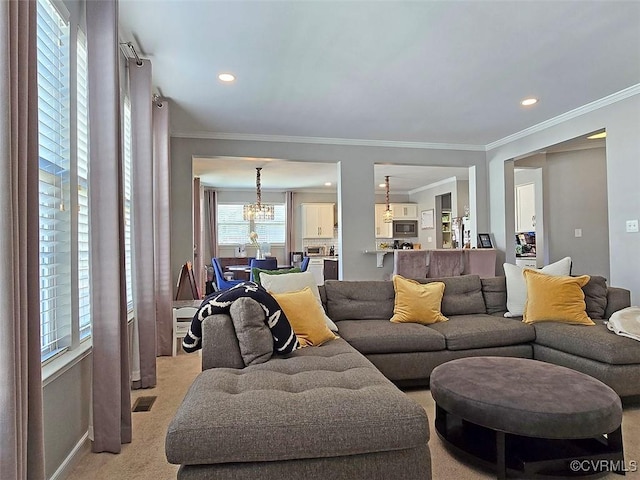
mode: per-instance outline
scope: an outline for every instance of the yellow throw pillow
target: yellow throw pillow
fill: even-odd
[[[393,281],[395,293],[394,314],[390,321],[396,323],[411,323],[430,324],[449,320],[441,314],[441,304],[444,292],[445,286],[444,282],[434,282],[423,284],[413,280],[405,278],[399,275],[393,275]]]
[[[269,292],[276,300],[284,312],[302,346],[318,346],[332,339],[338,338],[327,326],[323,309],[316,299],[309,287],[306,287],[300,291],[281,293],[277,293]]]
[[[585,296],[582,287],[589,282],[590,276],[586,275],[575,277],[549,275],[535,270],[525,269],[523,273],[527,288],[527,299],[524,310],[523,323],[547,322],[551,321],[583,325],[595,325],[586,312]]]

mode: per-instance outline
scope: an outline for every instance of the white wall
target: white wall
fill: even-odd
[[[601,232],[609,237],[609,285],[627,288],[632,291],[632,303],[640,302],[640,255],[640,233],[625,233],[626,220],[640,218],[640,195],[637,190],[640,177],[640,109],[640,94],[632,96],[607,105],[575,116],[545,129],[528,134],[488,150],[491,218],[490,223],[498,248],[503,249],[509,244],[513,226],[513,185],[509,185],[505,172],[512,159],[603,128],[607,130],[606,149],[606,174],[608,209],[608,232]],[[511,216],[511,229],[506,228]]]
[[[487,191],[486,157],[484,151],[446,150],[297,143],[176,138],[172,136],[171,143],[172,168],[171,174],[172,204],[172,230],[171,234],[172,250],[172,268],[177,278],[180,266],[192,257],[192,226],[190,198],[192,170],[191,165],[193,155],[279,158],[289,160],[334,163],[339,163],[338,210],[341,279],[385,279],[384,269],[376,268],[376,257],[363,252],[375,249],[374,233],[374,208],[375,202],[374,167],[376,163],[435,166],[477,167],[479,205],[486,205]],[[488,229],[488,211],[484,209],[478,212],[478,221],[483,229]]]

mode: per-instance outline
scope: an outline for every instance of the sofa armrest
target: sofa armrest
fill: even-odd
[[[213,368],[232,368],[239,369],[245,366],[242,358],[238,341],[232,321],[231,317],[226,314],[216,314],[205,318],[202,323],[202,370]]]
[[[605,318],[609,318],[615,312],[631,305],[630,291],[626,289],[617,287],[608,287],[607,292],[607,304],[605,312]]]

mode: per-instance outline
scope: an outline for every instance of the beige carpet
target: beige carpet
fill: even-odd
[[[164,439],[168,424],[191,382],[200,370],[200,356],[196,354],[180,354],[176,357],[160,357],[157,362],[158,374],[158,384],[156,388],[134,391],[132,397],[132,404],[138,396],[156,395],[157,399],[150,412],[133,412],[133,443],[124,446],[120,454],[98,454],[88,453],[82,458],[70,476],[68,480],[115,480],[119,479],[136,480],[168,480],[176,478],[177,466],[168,464],[164,454]],[[428,389],[407,390],[406,394],[422,405],[428,413],[431,427],[431,439],[429,443],[432,455],[433,478],[447,480],[480,480],[496,478],[489,472],[484,472],[458,461],[445,450],[433,428],[434,410],[434,403]],[[623,431],[626,462],[636,461],[640,470],[640,404],[625,406],[623,421]],[[640,478],[640,471],[627,473],[626,477],[610,474],[602,478],[614,480],[625,478],[629,480]]]

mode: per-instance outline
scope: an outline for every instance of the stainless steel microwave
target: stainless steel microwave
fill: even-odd
[[[418,220],[393,220],[393,237],[418,237]]]

